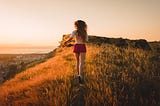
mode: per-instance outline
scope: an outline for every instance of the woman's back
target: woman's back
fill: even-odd
[[[78,35],[78,34],[76,30],[72,32],[71,36],[72,38],[75,37],[75,43],[78,44],[83,44],[88,40],[88,36],[85,37],[87,37],[85,41],[81,36]]]

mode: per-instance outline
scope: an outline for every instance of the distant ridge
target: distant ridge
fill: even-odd
[[[89,38],[88,43],[95,43],[99,45],[104,44],[102,43],[112,44],[118,47],[126,48],[128,47],[137,48],[145,50],[152,50],[148,42],[144,39],[134,40],[119,38],[108,38],[106,37],[92,36],[90,34]],[[61,42],[61,47],[63,43],[68,37],[69,39],[70,34],[67,34],[63,35],[63,38]],[[73,39],[72,41],[68,43],[68,46],[72,46],[74,42]]]

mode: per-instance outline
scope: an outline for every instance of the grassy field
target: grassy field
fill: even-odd
[[[57,48],[55,52],[55,56],[42,63],[28,69],[18,74],[12,79],[0,85],[0,105],[5,106],[44,106],[71,106],[69,105],[78,106],[156,106],[160,105],[160,72],[159,63],[160,59],[159,54],[152,51],[146,51],[141,49],[131,48],[123,48],[117,47],[113,45],[107,44],[103,44],[99,45],[95,44],[87,44],[87,52],[85,69],[84,84],[79,84],[77,78],[77,74],[75,68],[75,59],[71,49],[74,47],[61,47]]]

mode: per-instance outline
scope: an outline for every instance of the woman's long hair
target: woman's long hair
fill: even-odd
[[[82,36],[81,37],[86,43],[87,39],[87,25],[84,21],[80,20],[77,20],[75,23],[76,28],[77,26],[77,32],[78,36]]]

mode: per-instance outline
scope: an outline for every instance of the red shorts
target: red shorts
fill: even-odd
[[[81,52],[85,53],[86,52],[86,48],[85,44],[76,44],[75,43],[74,48],[73,52],[75,53],[79,53]]]

